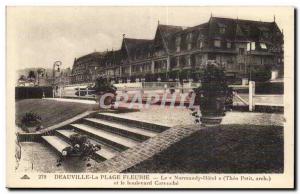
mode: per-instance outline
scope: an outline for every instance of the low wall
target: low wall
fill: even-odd
[[[18,142],[40,142],[41,140],[41,134],[35,133],[17,133],[17,136]]]
[[[15,98],[16,100],[27,99],[37,98],[39,99],[43,98],[43,93],[45,98],[53,97],[53,90],[51,86],[37,86],[35,87],[15,87]]]

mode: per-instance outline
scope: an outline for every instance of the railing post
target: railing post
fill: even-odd
[[[255,91],[255,82],[253,81],[249,81],[249,111],[254,111],[255,107],[254,99]]]

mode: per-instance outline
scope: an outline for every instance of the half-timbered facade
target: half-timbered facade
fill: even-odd
[[[238,79],[246,77],[251,79],[251,73],[260,69],[276,69],[283,73],[283,34],[278,27],[275,21],[271,22],[253,21],[247,20],[211,17],[207,23],[202,24],[192,27],[186,27],[158,24],[158,26],[153,39],[136,39],[124,37],[121,46],[120,50],[102,52],[98,57],[94,57],[95,54],[88,55],[75,60],[73,70],[73,77],[72,81],[78,81],[76,76],[78,72],[83,73],[86,81],[94,79],[92,75],[98,76],[102,75],[117,82],[159,81],[192,80],[199,79],[199,73],[209,62],[214,62],[225,68],[226,74]],[[88,73],[93,70],[95,73]],[[89,64],[87,65],[77,65],[79,64]]]

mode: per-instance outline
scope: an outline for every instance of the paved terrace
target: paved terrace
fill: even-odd
[[[123,113],[122,116],[131,119],[137,119],[143,121],[150,122],[154,122],[159,124],[171,126],[182,125],[189,125],[194,124],[194,117],[190,115],[192,112],[186,108],[182,108],[165,106],[164,108],[158,105],[152,105],[148,108],[143,108],[138,112]],[[284,115],[280,113],[268,113],[248,112],[228,111],[224,117],[221,124],[239,124],[262,125],[278,125],[283,126],[284,120]],[[138,105],[135,106],[138,107]]]
[[[143,105],[136,103],[120,103],[119,107],[124,108],[128,108],[141,110],[137,112],[123,113],[122,116],[132,119],[137,119],[143,121],[150,122],[154,122],[159,124],[171,126],[182,125],[187,125],[194,124],[194,117],[191,116],[191,111],[185,108],[172,107],[168,106],[161,107],[160,105],[150,105],[148,109],[145,105]],[[242,124],[265,125],[278,125],[283,126],[284,118],[283,114],[279,113],[269,113],[247,112],[243,112],[233,111],[231,112],[226,112],[226,116],[222,119],[222,124]],[[63,101],[70,102],[74,102],[90,104],[92,103],[96,104],[96,102],[89,100],[68,99],[60,98],[49,98],[49,100]]]

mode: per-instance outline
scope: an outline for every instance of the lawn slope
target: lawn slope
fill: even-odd
[[[243,125],[222,125],[217,127],[207,128],[196,132],[190,136],[171,146],[167,149],[145,161],[131,168],[126,170],[126,172],[135,173],[279,173],[283,172],[283,127],[277,126],[265,126]]]
[[[88,110],[93,110],[97,105],[84,104],[80,103],[66,102],[50,100],[40,99],[24,99],[26,100],[21,100],[16,102],[16,124],[19,125],[22,117],[26,112],[28,112],[32,111],[38,114],[42,119],[42,124],[45,128],[59,123],[75,116],[84,112]]]

